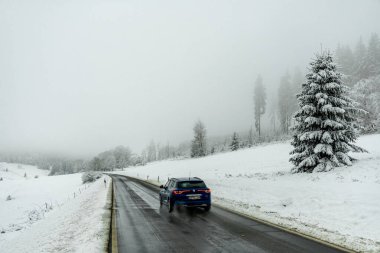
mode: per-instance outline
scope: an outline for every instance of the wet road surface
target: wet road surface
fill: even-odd
[[[259,253],[270,252],[290,253],[305,252],[315,252],[322,253],[343,252],[316,242],[258,222],[213,206],[210,212],[206,212],[199,208],[191,209],[184,208],[176,209],[170,214],[166,206],[160,207],[158,195],[159,188],[124,176],[111,175],[114,184],[115,220],[117,235],[117,249],[119,253],[130,252],[230,252],[238,253],[243,252]]]

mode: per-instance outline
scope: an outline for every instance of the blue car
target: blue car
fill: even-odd
[[[202,179],[196,177],[186,178],[173,178],[169,179],[167,183],[160,186],[161,190],[159,194],[160,201],[160,205],[167,205],[169,209],[169,213],[173,211],[174,206],[197,207],[203,207],[207,211],[209,211],[211,207],[211,191],[206,185]]]

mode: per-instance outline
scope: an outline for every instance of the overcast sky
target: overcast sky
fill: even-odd
[[[92,155],[120,144],[129,146],[137,153],[153,139],[157,142],[175,144],[192,138],[192,128],[195,121],[200,119],[205,123],[209,135],[220,135],[249,129],[253,119],[253,106],[252,97],[254,81],[260,72],[270,93],[278,83],[281,75],[297,66],[304,72],[308,62],[321,47],[335,49],[338,43],[354,45],[360,36],[366,41],[372,32],[380,32],[380,1],[376,0],[272,1],[193,0],[189,1],[125,0],[24,0],[0,0],[0,150],[23,150],[49,152],[63,152],[69,154]]]

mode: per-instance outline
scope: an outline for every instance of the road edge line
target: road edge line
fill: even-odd
[[[115,185],[112,178],[112,211],[111,220],[110,239],[110,253],[118,253],[118,248],[117,229],[116,217],[115,198]]]
[[[218,206],[217,207],[230,212],[244,217],[264,224],[271,226],[292,234],[297,235],[304,238],[324,245],[347,253],[356,253],[361,251],[356,251],[352,249],[346,248],[340,245],[332,243],[322,239],[306,234],[300,232],[284,226],[267,221],[235,210],[229,208],[221,205],[219,204],[212,203],[212,205]],[[120,176],[124,176],[128,178],[132,178],[139,181],[149,184],[156,187],[159,187],[159,185],[154,183],[149,180],[146,180],[129,176],[123,175]]]
[[[112,207],[113,203],[112,182],[112,178],[109,176],[105,174],[103,175],[109,178],[109,184],[107,188],[107,199],[105,208],[106,208],[106,218],[105,225],[104,225],[108,235],[104,242],[104,247],[103,252],[110,252],[111,235],[112,223]]]

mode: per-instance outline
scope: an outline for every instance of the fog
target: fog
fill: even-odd
[[[268,93],[268,99],[277,95],[276,88],[282,75],[298,66],[305,73],[308,62],[322,48],[334,50],[339,43],[354,46],[361,35],[366,41],[372,32],[380,32],[380,1],[371,0],[365,1],[324,0],[312,1],[241,1],[219,0],[212,1],[88,0],[11,1],[0,0],[0,151],[28,151],[49,152],[88,156],[119,145],[129,146],[138,154],[152,139],[157,142],[175,144],[192,138],[192,128],[196,120],[201,119],[205,124],[209,135],[221,135],[249,129],[253,122],[253,86],[257,75],[261,74]]]

